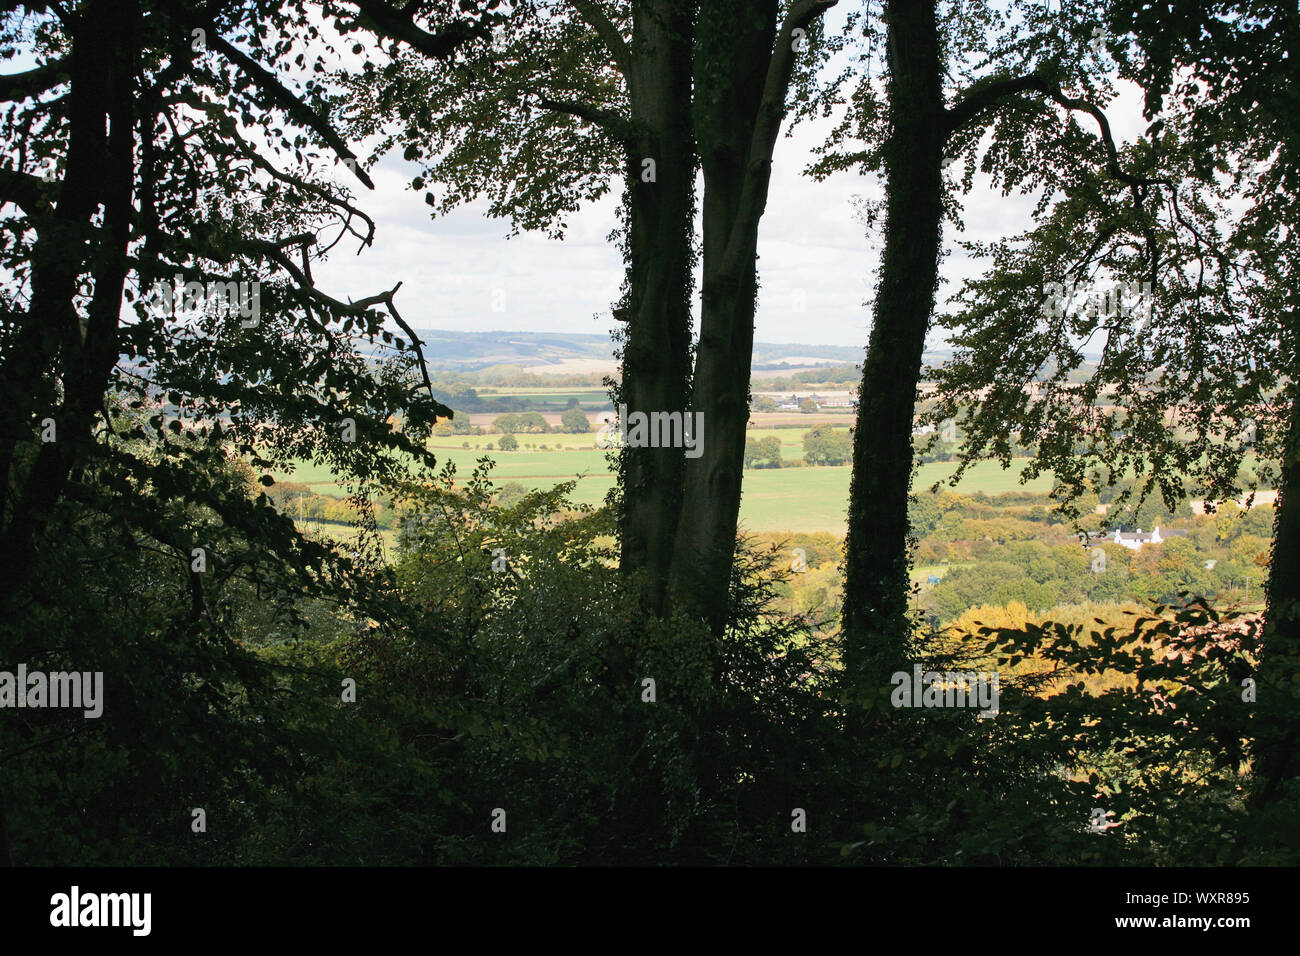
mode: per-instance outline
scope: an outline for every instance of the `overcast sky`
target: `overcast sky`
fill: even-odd
[[[330,288],[354,290],[355,297],[390,286],[399,278],[406,282],[397,300],[405,318],[417,327],[465,330],[514,330],[606,333],[613,324],[608,308],[617,297],[623,274],[621,255],[606,239],[614,227],[619,191],[571,216],[567,238],[557,242],[535,233],[507,238],[509,223],[484,216],[485,203],[477,203],[434,221],[420,195],[407,188],[415,168],[392,156],[373,173],[376,190],[361,197],[361,205],[377,222],[375,247],[359,256],[331,256]],[[756,326],[758,341],[854,345],[865,342],[865,300],[873,256],[862,226],[854,221],[851,200],[855,194],[879,195],[879,184],[858,175],[843,174],[818,184],[800,174],[811,154],[808,147],[825,137],[809,128],[778,144],[769,201],[759,237],[761,292]],[[804,312],[795,312],[799,289],[806,303]]]
[[[377,223],[374,246],[355,256],[356,243],[340,243],[316,275],[323,289],[340,297],[360,298],[403,282],[397,305],[413,327],[471,331],[551,331],[607,334],[614,323],[609,311],[622,283],[623,267],[619,253],[607,238],[614,226],[620,186],[604,199],[568,217],[570,228],[563,242],[530,233],[509,238],[510,223],[484,216],[485,202],[471,204],[437,220],[409,182],[419,169],[395,153],[371,172],[376,188],[369,192],[338,165],[335,175],[349,179],[360,205]],[[777,141],[768,203],[759,234],[759,295],[755,337],[758,342],[865,346],[869,332],[871,295],[879,250],[879,234],[870,239],[855,217],[854,197],[881,198],[879,180],[846,171],[819,183],[803,175],[815,147],[824,141],[829,123],[805,123]],[[975,190],[965,198],[966,237],[986,241],[1027,229],[1033,197],[1000,195],[977,177]],[[1144,129],[1139,91],[1129,86],[1107,110],[1117,140],[1128,140]],[[954,292],[976,266],[957,251],[941,264],[940,301]],[[831,11],[827,29],[841,29],[849,3]],[[15,69],[32,65],[29,57],[18,57]],[[945,233],[945,248],[953,248],[954,231]],[[943,347],[942,339],[932,334],[929,347]]]
[[[358,197],[378,225],[374,247],[357,256],[336,250],[327,269],[317,273],[329,290],[358,297],[405,282],[397,302],[415,328],[607,333],[614,323],[608,311],[622,283],[622,259],[607,238],[614,225],[619,191],[569,217],[570,228],[563,242],[530,233],[508,238],[509,223],[484,216],[485,203],[475,203],[437,220],[409,184],[418,169],[395,155],[385,159],[373,173],[376,189]],[[759,240],[761,289],[756,320],[756,342],[865,346],[869,329],[868,299],[879,252],[879,235],[870,241],[854,215],[854,196],[881,197],[879,180],[846,171],[819,183],[802,174],[816,145],[824,141],[827,125],[806,124],[778,142],[773,166],[770,196]],[[982,187],[966,198],[966,237],[987,240],[1026,229],[1033,199]],[[1140,99],[1133,89],[1108,110],[1117,138],[1125,139],[1141,130]],[[951,294],[975,265],[956,252],[943,263],[940,297]],[[954,232],[947,230],[944,247],[952,248]],[[931,337],[930,346],[943,346],[942,339]],[[795,311],[801,295],[805,311]]]
[[[551,331],[607,334],[614,323],[609,311],[622,283],[623,267],[619,253],[607,239],[614,225],[620,185],[605,198],[568,217],[570,227],[563,242],[530,233],[509,238],[510,223],[484,216],[485,202],[471,204],[437,220],[409,182],[419,169],[395,153],[371,172],[376,188],[369,192],[339,165],[335,175],[349,179],[360,205],[377,223],[374,246],[355,256],[356,243],[340,243],[316,275],[323,289],[340,297],[360,298],[403,282],[397,305],[413,327],[471,331]],[[802,174],[830,127],[826,122],[803,124],[777,141],[768,203],[759,234],[759,295],[755,337],[758,342],[865,346],[870,329],[869,299],[879,252],[879,234],[870,239],[855,217],[854,197],[881,198],[880,181],[845,171],[818,183]],[[964,200],[967,238],[987,241],[1027,229],[1033,197],[1003,196],[976,177],[976,188]],[[1117,141],[1131,139],[1144,129],[1139,91],[1129,86],[1107,111]],[[940,301],[953,293],[977,265],[956,251],[941,265]],[[827,29],[841,29],[849,3],[831,11]],[[954,230],[946,230],[944,248],[953,248]],[[942,339],[932,333],[928,346],[943,347]],[[15,68],[31,65],[20,56]]]

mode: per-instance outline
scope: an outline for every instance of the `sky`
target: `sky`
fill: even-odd
[[[614,227],[620,187],[568,218],[570,228],[563,242],[528,233],[510,237],[510,223],[485,216],[486,202],[476,202],[437,220],[409,182],[420,170],[394,153],[370,171],[376,188],[368,191],[339,165],[335,175],[349,179],[358,203],[376,222],[375,243],[357,255],[355,241],[342,242],[314,272],[324,292],[354,300],[403,283],[396,305],[414,328],[468,331],[539,331],[607,334],[615,324],[609,312],[624,277],[621,256],[608,237]],[[802,173],[830,129],[831,121],[803,123],[777,141],[768,200],[758,239],[760,292],[755,322],[755,341],[865,347],[871,326],[869,305],[880,248],[880,234],[870,237],[855,216],[854,198],[880,199],[884,193],[878,178],[842,171],[818,183]],[[964,197],[966,232],[958,236],[947,226],[943,246],[954,251],[941,264],[940,303],[981,267],[954,249],[954,238],[990,241],[1028,228],[1033,196],[1001,195],[977,174],[975,189]],[[1129,140],[1144,129],[1139,90],[1121,85],[1121,96],[1106,110],[1117,140]],[[841,29],[851,3],[830,10],[827,30]],[[31,57],[20,57],[11,64],[15,71],[33,65]],[[947,343],[933,332],[926,346],[940,349]]]
[[[356,290],[355,297],[405,282],[397,301],[405,319],[418,328],[605,333],[614,325],[609,306],[617,299],[623,276],[622,255],[608,240],[619,201],[618,189],[569,218],[570,228],[562,242],[527,233],[508,238],[510,223],[485,217],[485,202],[464,207],[445,217],[432,220],[420,194],[407,188],[415,168],[392,156],[372,172],[376,189],[360,198],[360,205],[377,221],[375,246],[358,256],[332,254],[328,270],[330,287]],[[856,174],[840,174],[818,184],[800,173],[824,135],[802,127],[778,143],[767,210],[761,226],[759,247],[761,292],[756,322],[757,341],[847,345],[865,344],[866,310],[874,253],[862,226],[854,220],[854,195],[880,196],[879,183]]]
[[[477,202],[435,220],[419,194],[408,187],[418,168],[395,155],[386,157],[372,173],[375,191],[360,188],[359,203],[377,222],[375,245],[358,256],[342,244],[318,276],[327,291],[361,297],[404,281],[397,300],[403,315],[414,327],[470,331],[536,331],[607,333],[614,324],[609,311],[619,292],[624,270],[619,252],[607,239],[614,226],[620,188],[571,216],[565,240],[551,240],[538,233],[509,237],[510,223],[485,216],[486,202]],[[801,124],[776,144],[768,205],[760,227],[759,254],[760,295],[755,322],[756,342],[866,346],[870,325],[869,303],[880,249],[880,234],[870,237],[855,216],[854,197],[882,198],[880,180],[854,172],[840,172],[818,183],[802,173],[830,128],[827,122]],[[953,249],[954,237],[988,241],[1027,229],[1034,197],[1002,194],[977,176],[975,189],[964,198],[966,232],[958,236],[950,225],[945,231],[944,249]],[[1142,130],[1139,91],[1129,87],[1107,111],[1117,139],[1126,139]],[[940,299],[955,292],[963,279],[981,268],[955,249],[941,267]],[[932,333],[927,346],[944,347],[942,338]]]

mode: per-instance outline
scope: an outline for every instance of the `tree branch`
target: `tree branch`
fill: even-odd
[[[617,68],[630,85],[632,75],[630,51],[622,35],[595,0],[569,0],[569,3],[596,32],[607,49]]]
[[[245,155],[254,165],[263,170],[277,180],[295,188],[301,189],[319,197],[324,201],[346,212],[348,216],[344,223],[344,228],[359,238],[365,246],[371,246],[375,232],[375,223],[366,213],[313,182],[291,176],[281,171],[268,161],[236,131],[230,131],[232,136],[241,146]],[[350,221],[353,216],[360,218],[367,225],[367,233],[363,236],[350,226]]]
[[[1098,123],[1100,135],[1107,152],[1107,171],[1111,177],[1131,187],[1161,185],[1173,188],[1173,183],[1169,179],[1138,177],[1124,171],[1119,163],[1119,156],[1108,119],[1100,108],[1085,99],[1067,96],[1056,83],[1049,82],[1042,74],[1032,74],[1013,78],[995,79],[988,82],[975,84],[959,102],[945,112],[945,137],[963,128],[985,111],[996,106],[1004,98],[1023,92],[1036,92],[1044,95],[1068,110],[1086,112]]]
[[[316,288],[304,271],[294,264],[284,251],[289,241],[272,242],[255,240],[245,240],[244,244],[252,247],[276,262],[290,274],[298,284],[300,292],[337,314],[362,315],[369,309],[382,304],[399,326],[411,338],[411,347],[415,351],[424,385],[437,408],[439,416],[452,418],[452,410],[433,399],[433,390],[422,348],[423,344],[416,333],[397,311],[393,298],[401,286],[401,281],[391,290],[347,303],[335,299]]]
[[[613,111],[603,109],[574,101],[564,101],[552,100],[540,94],[536,94],[538,107],[578,117],[603,129],[618,142],[627,144],[633,140],[631,125],[621,116]]]
[[[805,27],[815,19],[837,4],[838,0],[799,0],[790,10],[779,32],[769,64],[749,152],[750,161],[770,162],[785,109],[785,102],[794,65],[794,31]]]
[[[59,59],[20,73],[0,76],[0,100],[11,101],[19,101],[46,91],[68,80],[68,65],[66,59]]]
[[[356,156],[332,127],[305,103],[281,84],[275,76],[246,54],[236,48],[217,33],[214,26],[208,26],[213,36],[210,42],[212,48],[219,51],[231,62],[242,70],[264,93],[293,119],[314,131],[345,163],[367,188],[373,189],[374,185],[367,173],[358,165]]]
[[[758,221],[764,211],[770,179],[770,166],[775,145],[785,111],[785,101],[794,67],[794,30],[803,28],[837,4],[838,0],[799,0],[790,9],[776,39],[776,45],[770,59],[751,139],[740,202],[741,215],[735,221],[725,249],[721,275],[733,276],[743,254],[747,235],[756,234]]]
[[[417,26],[407,12],[413,4],[399,11],[382,0],[353,0],[364,18],[370,20],[378,31],[393,39],[401,41],[419,52],[436,59],[445,59],[453,54],[457,49],[475,39],[487,39],[491,34],[490,20],[471,21],[458,19],[437,33],[431,33]]]
[[[30,216],[43,216],[52,214],[53,209],[45,194],[45,183],[38,177],[10,169],[0,167],[0,204],[13,203],[21,208]]]
[[[995,107],[1004,98],[1037,89],[1042,79],[1037,73],[1015,77],[996,75],[983,78],[972,84],[953,106],[945,111],[944,135],[946,139],[970,125],[980,114]]]
[[[42,738],[16,750],[0,755],[0,764],[24,753],[59,741],[86,731],[94,731],[100,729],[100,725],[89,726],[84,722],[65,732]]]
[[[432,400],[433,391],[422,349],[423,344],[413,329],[402,317],[398,312],[392,297],[400,287],[400,283],[388,294],[384,301],[390,315],[409,336],[419,364],[421,375]],[[452,410],[442,405],[438,403],[439,413],[446,410],[448,419],[453,417]]]

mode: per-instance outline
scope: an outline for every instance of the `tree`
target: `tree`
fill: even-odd
[[[1272,568],[1266,638],[1279,670],[1264,673],[1290,689],[1300,668],[1300,642],[1291,640],[1300,619],[1300,577],[1290,572],[1300,557],[1300,508],[1288,518],[1285,492],[1300,476],[1294,462],[1300,428],[1295,397],[1297,338],[1296,264],[1291,236],[1296,224],[1294,187],[1300,166],[1294,125],[1295,87],[1283,78],[1299,28],[1294,12],[1259,3],[1174,3],[1157,14],[1148,5],[1125,1],[1110,8],[1111,48],[1124,75],[1143,85],[1150,128],[1122,155],[1111,146],[1105,175],[1078,175],[1031,233],[984,249],[996,267],[985,281],[973,284],[952,324],[963,347],[941,378],[941,415],[958,406],[972,408],[964,457],[1004,455],[1004,435],[1013,428],[1041,437],[1030,473],[1055,469],[1064,503],[1118,484],[1120,505],[1158,493],[1168,510],[1191,496],[1223,501],[1277,477],[1281,495]],[[1150,304],[1142,310],[1051,310],[1041,294],[1048,280],[1093,275],[1140,277],[1148,283]],[[1274,799],[1296,741],[1300,698],[1277,692],[1260,695],[1262,709],[1289,701],[1260,724],[1261,781],[1252,796]],[[1073,323],[1072,336],[1102,338],[1102,361],[1081,374],[1082,350],[1062,336],[1063,322]],[[1051,367],[1050,378],[1030,396],[1024,389],[1037,370]],[[1243,476],[1243,464],[1256,455],[1257,464]]]
[[[501,486],[497,497],[497,504],[502,508],[513,508],[523,501],[529,493],[529,489],[520,483],[511,481]]]
[[[402,43],[391,62],[366,70],[353,81],[357,131],[375,131],[381,118],[399,118],[403,125],[380,149],[401,143],[407,160],[426,161],[412,188],[443,182],[452,186],[438,202],[430,188],[424,199],[439,212],[479,196],[487,196],[490,214],[509,218],[514,226],[563,235],[567,212],[608,192],[611,179],[622,181],[626,274],[625,295],[612,311],[626,325],[621,344],[622,379],[613,397],[633,412],[684,411],[689,403],[691,305],[696,158],[690,108],[696,1],[638,0],[625,4],[586,0],[553,0],[519,7],[500,24],[496,42],[472,44],[456,70],[429,63],[428,36],[444,24],[436,10],[370,0],[361,5],[368,26]],[[653,611],[662,609],[675,525],[669,518],[680,510],[684,458],[682,448],[623,448],[619,453],[620,566],[628,576],[644,576],[644,599]]]
[[[5,283],[0,310],[0,393],[7,411],[0,425],[0,486],[7,490],[0,528],[0,655],[7,660],[48,660],[64,637],[49,627],[51,602],[70,592],[68,531],[78,523],[102,523],[106,534],[87,546],[142,577],[119,581],[127,592],[166,581],[156,614],[131,638],[141,657],[107,627],[76,639],[105,673],[143,675],[150,656],[165,669],[182,653],[213,682],[201,704],[181,682],[161,679],[144,694],[119,681],[108,688],[123,715],[116,737],[156,741],[157,733],[129,714],[215,713],[241,694],[256,696],[265,677],[223,627],[225,601],[251,580],[268,595],[333,593],[337,602],[377,609],[362,566],[300,537],[290,519],[243,495],[230,457],[243,453],[260,473],[295,458],[328,463],[363,486],[431,461],[422,443],[436,417],[452,413],[432,397],[419,340],[396,309],[396,288],[344,302],[317,289],[309,265],[329,248],[316,245],[331,231],[369,243],[371,224],[343,188],[310,173],[340,161],[367,187],[371,180],[315,101],[319,88],[290,64],[301,45],[289,26],[304,14],[294,2],[265,9],[230,3],[193,5],[87,0],[46,18],[46,7],[5,7],[4,57],[34,35],[39,67],[0,87],[8,106],[1,136],[14,164],[0,171],[0,202],[12,209],[0,247]],[[0,863],[10,858],[4,780],[0,779]],[[355,357],[356,339],[365,339],[381,356],[375,369]],[[162,398],[195,424],[191,428],[152,412]],[[148,568],[129,556],[142,547],[167,559]],[[397,339],[382,326],[391,319],[409,338]],[[221,570],[206,579],[195,564]]]
[[[539,412],[525,412],[518,415],[513,431],[523,433],[548,433],[550,429],[544,417]]]
[[[500,450],[505,451],[516,451],[518,448],[518,442],[512,433],[505,433],[497,443]]]
[[[486,193],[493,214],[511,217],[516,226],[562,233],[566,212],[606,191],[614,174],[624,181],[627,274],[626,295],[613,312],[624,323],[622,384],[612,396],[632,413],[694,411],[710,424],[700,456],[685,458],[682,447],[623,447],[619,453],[620,567],[642,582],[644,601],[652,612],[662,612],[668,591],[719,634],[725,622],[731,559],[735,547],[752,347],[757,229],[766,203],[771,159],[797,63],[805,75],[817,63],[818,37],[817,21],[835,0],[796,0],[782,15],[779,0],[637,0],[624,6],[585,0],[528,5],[503,18],[495,42],[473,45],[456,70],[428,70],[423,63],[424,23],[439,23],[433,11],[368,0],[359,4],[371,24],[406,46],[391,64],[365,70],[353,83],[358,109],[357,132],[375,132],[378,116],[398,115],[405,126],[380,148],[402,141],[408,160],[430,159],[412,186],[450,182],[442,209]],[[690,301],[696,168],[703,170],[701,332],[692,376]]]
[[[852,441],[847,431],[838,430],[832,425],[824,424],[815,426],[803,435],[804,460],[810,465],[842,465],[851,457]]]
[[[943,512],[936,500],[934,495],[928,494],[915,496],[909,504],[908,516],[910,533],[919,539],[927,536],[933,532],[938,526],[943,517]]]
[[[806,414],[817,413],[821,408],[816,401],[811,398],[805,397],[799,401],[799,412]]]
[[[806,49],[805,35],[814,33],[824,12],[837,0],[794,0],[781,20],[778,0],[701,0],[697,22],[693,121],[705,186],[702,214],[702,273],[700,334],[691,386],[691,409],[709,423],[710,435],[699,456],[686,460],[682,505],[675,537],[670,592],[720,636],[727,620],[729,584],[737,533],[753,345],[753,322],[757,291],[757,234],[766,203],[773,154],[798,54]]]
[[[561,426],[565,432],[577,434],[584,434],[591,431],[591,425],[586,413],[579,408],[573,407],[565,411],[561,417]]]
[[[521,430],[520,421],[520,416],[513,413],[506,413],[494,419],[491,427],[493,431],[499,432],[505,434],[512,434],[517,431]]]
[[[747,442],[744,467],[751,468],[777,468],[781,466],[782,456],[780,440],[775,436],[769,436]]]
[[[884,239],[870,337],[860,385],[850,493],[843,623],[848,684],[868,694],[881,685],[910,640],[907,505],[913,462],[911,434],[924,345],[933,310],[946,196],[944,168],[965,155],[964,186],[971,188],[977,151],[987,131],[993,131],[985,166],[1003,183],[1053,188],[1080,168],[1079,156],[1122,179],[1105,116],[1092,100],[1104,101],[1107,91],[1090,67],[1090,23],[1076,11],[1048,11],[1038,4],[1019,4],[1016,42],[1004,43],[982,27],[997,20],[987,3],[955,5],[942,31],[935,2],[886,1],[885,10],[888,73],[886,102],[881,104],[868,74],[861,82],[845,129],[856,128],[868,147],[822,161],[819,171],[862,163],[885,174]],[[1091,116],[1101,131],[1101,140],[1087,136],[1072,117],[1076,110]],[[945,77],[954,73],[963,77],[950,104],[945,104]],[[873,225],[881,210],[868,204],[865,218]],[[1066,96],[1062,83],[1082,88],[1082,96]],[[1047,103],[1066,111],[1063,124]]]
[[[1296,751],[1300,736],[1300,570],[1300,417],[1300,277],[1294,241],[1300,207],[1294,202],[1300,177],[1300,137],[1295,122],[1297,95],[1291,76],[1300,43],[1300,17],[1292,6],[1248,1],[1199,3],[1176,0],[1160,15],[1132,0],[1123,0],[1111,10],[1112,29],[1132,37],[1133,55],[1122,63],[1126,73],[1144,87],[1148,115],[1159,111],[1167,98],[1182,106],[1193,174],[1206,185],[1214,180],[1225,153],[1232,155],[1247,209],[1229,250],[1246,250],[1267,281],[1254,283],[1265,318],[1259,333],[1244,338],[1245,363],[1232,363],[1239,380],[1222,382],[1208,401],[1240,412],[1228,434],[1240,436],[1242,418],[1250,424],[1249,442],[1227,440],[1228,449],[1258,442],[1261,452],[1275,454],[1279,464],[1277,503],[1263,640],[1268,650],[1262,665],[1260,730],[1256,744],[1258,784],[1251,796],[1258,806],[1277,799],[1300,774]],[[1217,487],[1235,491],[1235,476]],[[1276,390],[1269,390],[1271,372],[1280,380]],[[1239,456],[1228,454],[1228,468]]]

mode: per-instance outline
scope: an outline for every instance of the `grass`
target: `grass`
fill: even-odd
[[[598,435],[594,430],[588,433],[550,433],[546,434],[520,433],[513,435],[522,447],[515,454],[527,453],[529,444],[539,446],[545,443],[551,451],[561,446],[565,451],[593,451]],[[497,445],[503,435],[494,433],[485,435],[458,435],[432,438],[428,446],[441,456],[443,452],[461,453],[465,451],[462,446],[468,441],[471,450],[483,450],[488,444]]]
[[[499,441],[500,435],[439,437],[430,444],[440,462],[453,461],[459,475],[467,476],[483,454],[496,460],[490,477],[499,485],[512,480],[530,489],[547,488],[584,474],[573,493],[575,502],[599,506],[611,486],[614,476],[609,472],[604,451],[593,448],[595,433],[585,435],[555,434],[515,436],[522,443],[547,444],[549,450],[485,451],[485,445]],[[749,531],[784,531],[845,533],[850,467],[846,466],[750,470],[745,472],[740,522]],[[1019,463],[1005,471],[995,462],[980,462],[970,468],[957,490],[966,493],[981,491],[991,495],[1015,489],[1046,493],[1053,481],[1044,475],[1022,486],[1019,481]],[[303,462],[290,474],[275,474],[276,479],[306,483],[317,493],[338,496],[347,493],[329,469]],[[932,463],[920,466],[913,488],[919,492],[952,474],[954,464]],[[801,432],[782,430],[754,430],[752,437],[775,434],[783,440],[783,458],[801,457]],[[469,441],[471,449],[459,447]]]
[[[571,396],[607,396],[608,392],[604,388],[575,386],[571,387],[525,386],[497,386],[485,385],[476,387],[476,393],[482,395],[543,395],[550,399],[562,401],[566,400]]]
[[[608,390],[601,388],[563,390],[538,386],[523,387],[495,386],[476,387],[476,393],[481,397],[516,396],[539,396],[544,398],[550,403],[565,403],[572,398],[580,402],[609,404]]]

